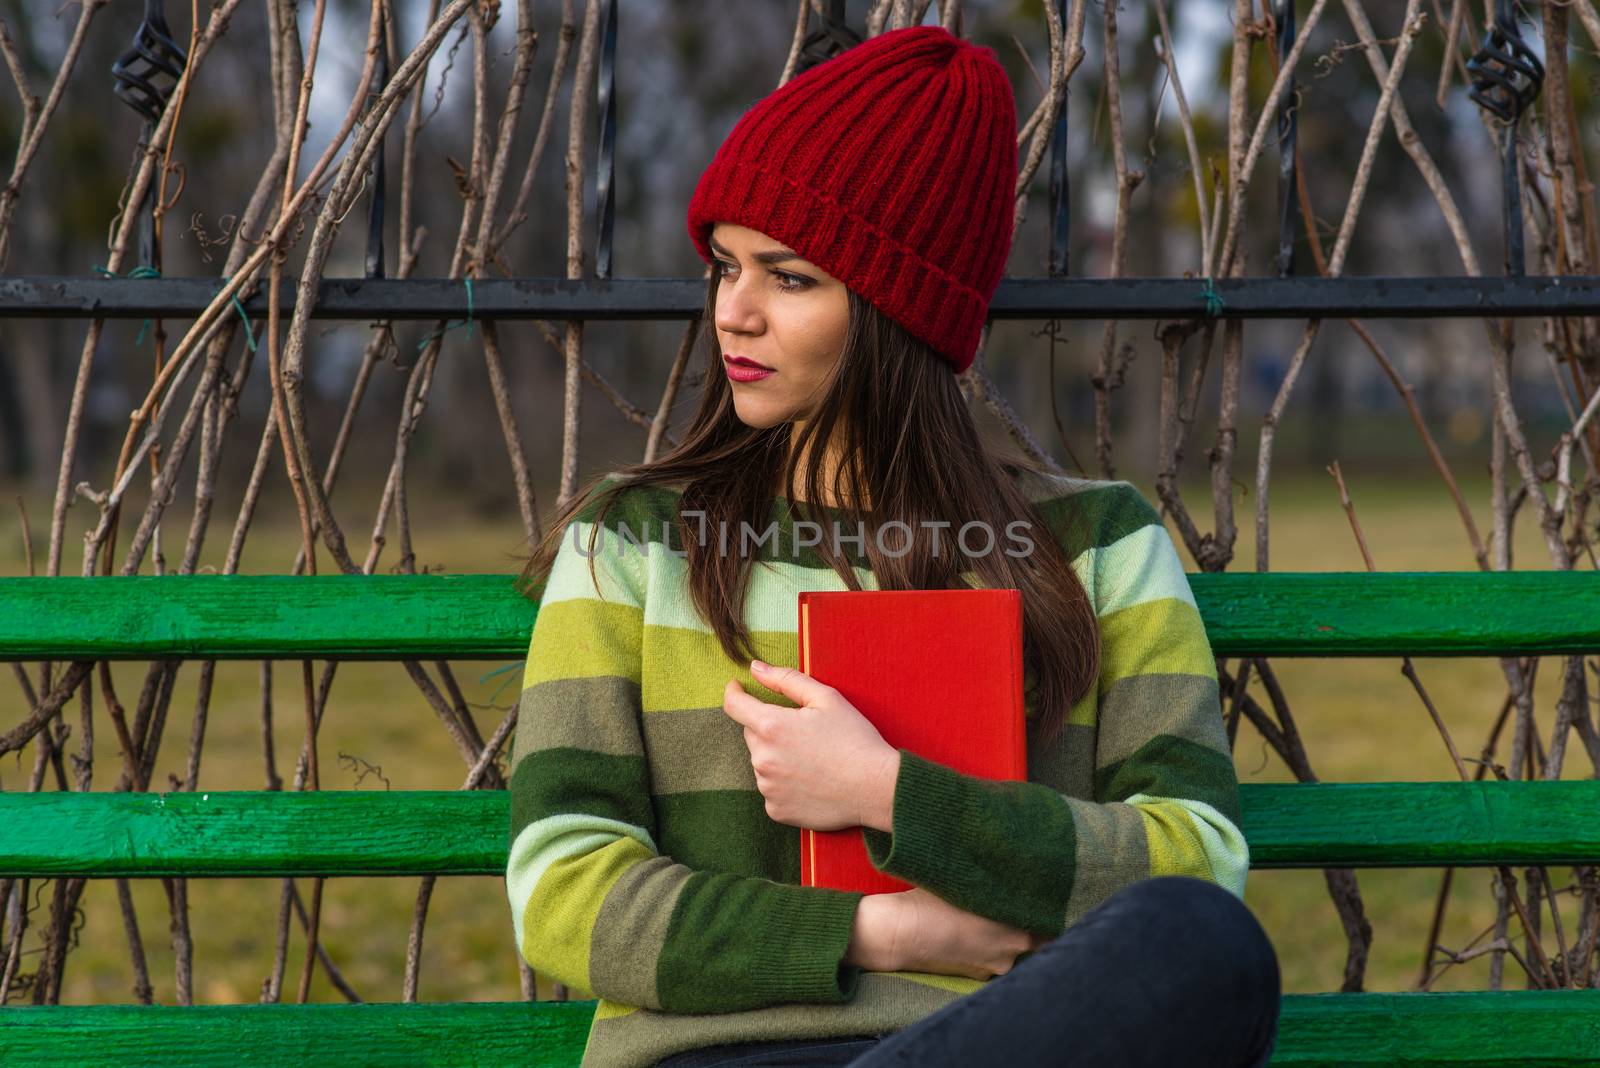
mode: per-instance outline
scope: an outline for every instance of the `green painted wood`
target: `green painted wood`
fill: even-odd
[[[1529,571],[1490,573],[1474,572],[1279,573],[1195,574],[1188,576],[1217,655],[1340,656],[1394,656],[1522,655],[1600,651],[1600,571]]]
[[[337,1064],[402,1068],[467,1065],[535,1065],[545,1068],[579,1065],[596,1002],[575,1002],[303,1004],[167,1006],[115,1005],[0,1008],[0,1063],[10,1068],[88,1068],[160,1065],[164,1068],[199,1068]]]
[[[118,1068],[130,1064],[160,1064],[173,1068],[321,1063],[334,1057],[366,1065],[538,1064],[542,1068],[577,1068],[595,1001],[576,1002],[154,1006],[112,1005],[7,1008],[0,1020],[0,1062],[11,1068],[66,1065]],[[1600,1062],[1600,990],[1467,993],[1290,995],[1284,998],[1273,1065],[1288,1068],[1319,1066],[1577,1066]]]
[[[524,654],[535,607],[515,593],[508,576],[210,576],[115,579],[0,579],[0,659],[203,657],[516,659]],[[329,791],[316,793],[0,794],[0,874],[42,876],[501,874],[508,816],[503,792]],[[8,1009],[0,1029],[0,1064],[274,1064],[323,1058],[329,1050],[360,1050],[361,1063],[419,1065],[485,1061],[577,1065],[594,1003],[150,1007],[120,1005]],[[1197,599],[1218,655],[1393,656],[1577,652],[1600,650],[1600,575],[1589,572],[1191,575]],[[1600,860],[1599,781],[1545,783],[1428,783],[1245,785],[1243,826],[1256,868],[1576,863]],[[1600,1062],[1600,990],[1448,994],[1314,995],[1285,997],[1275,1065],[1573,1065]]]
[[[505,791],[375,791],[146,793],[0,792],[0,876],[219,876],[498,875],[504,872],[510,811]],[[1247,784],[1242,787],[1243,825],[1254,868],[1363,867],[1600,862],[1600,780],[1551,782],[1320,784]]]
[[[269,791],[136,793],[80,792],[0,793],[0,872],[6,875],[173,876],[504,874],[508,848],[509,804],[506,791],[396,791],[378,790],[289,792]]]
[[[239,576],[202,575],[116,578],[0,578],[0,660],[197,658],[522,659],[537,607],[517,592],[509,575]],[[1189,578],[1217,655],[1345,656],[1549,654],[1600,650],[1600,572],[1521,572],[1192,574]]]
[[[1361,867],[1582,863],[1600,860],[1600,780],[1565,781],[1267,784],[1242,784],[1243,830],[1250,847],[1252,868]]]
[[[514,575],[434,575],[231,576],[227,575],[27,578],[0,579],[0,660],[207,658],[211,659],[306,658],[398,660],[411,658],[524,659],[537,607],[514,589]]]
[[[1271,1063],[1282,1068],[1403,1065],[1412,1068],[1471,1068],[1593,1065],[1600,1062],[1600,990],[1553,990],[1535,991],[1293,995],[1283,998],[1278,1045]]]

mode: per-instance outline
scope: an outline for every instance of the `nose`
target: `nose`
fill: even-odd
[[[758,300],[750,289],[742,284],[744,271],[737,280],[722,279],[718,284],[715,307],[715,325],[720,331],[730,334],[748,335],[760,333],[764,321]]]

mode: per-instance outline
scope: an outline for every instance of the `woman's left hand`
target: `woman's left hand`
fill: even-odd
[[[771,666],[757,660],[750,664],[755,680],[799,704],[790,708],[765,702],[747,692],[737,679],[730,679],[725,688],[723,711],[742,725],[758,787],[766,801],[766,812],[777,822],[823,832],[861,826],[891,831],[894,790],[900,763],[900,752],[886,743],[876,728],[833,687],[819,682],[796,669]]]

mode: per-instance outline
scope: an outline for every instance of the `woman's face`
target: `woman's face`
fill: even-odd
[[[848,327],[849,302],[845,285],[778,242],[751,228],[718,222],[709,236],[719,280],[716,297],[714,324],[738,418],[750,427],[765,428],[787,422],[802,423],[820,400],[841,355]],[[753,361],[771,370],[765,374],[740,367],[735,357]]]

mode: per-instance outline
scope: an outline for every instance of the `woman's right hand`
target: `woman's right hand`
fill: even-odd
[[[899,965],[896,969],[962,976],[984,980],[1009,972],[1020,955],[1038,947],[1045,940],[1023,930],[963,910],[920,886],[894,894],[878,895],[889,908],[883,910],[887,916],[889,957]]]

